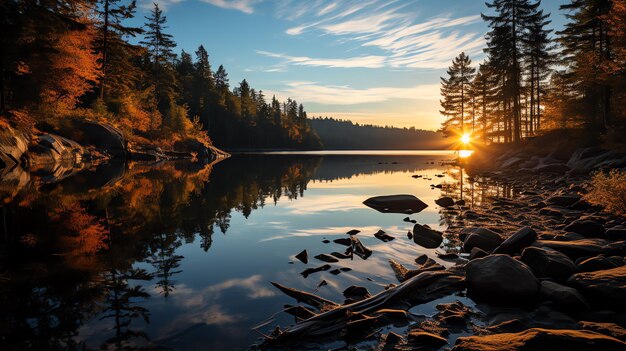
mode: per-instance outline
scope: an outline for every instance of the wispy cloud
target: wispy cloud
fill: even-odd
[[[314,66],[340,68],[355,68],[359,67],[370,68],[379,68],[385,66],[385,62],[386,58],[383,56],[363,56],[344,58],[314,58],[303,56],[293,56],[265,51],[257,51],[257,53],[265,56],[283,59],[287,63],[304,66]]]
[[[201,1],[221,8],[237,10],[251,15],[254,11],[253,5],[260,1],[258,0],[201,0]]]
[[[338,105],[351,105],[367,103],[376,103],[398,99],[439,99],[439,84],[430,84],[418,85],[410,87],[377,87],[358,89],[347,86],[321,85],[314,82],[290,82],[284,91],[272,92],[279,96],[290,96],[300,101],[314,101],[321,104]]]
[[[174,5],[182,2],[186,0],[142,0],[138,1],[138,6],[143,9],[146,10],[151,10],[154,8],[154,4],[158,4],[159,8],[163,11],[167,11],[170,6]]]
[[[430,18],[419,19],[417,13],[409,9],[406,2],[374,0],[368,1],[341,1],[334,0],[326,1],[320,0],[311,2],[284,0],[281,7],[277,10],[277,16],[299,23],[285,31],[289,35],[298,36],[308,32],[315,32],[336,37],[338,42],[357,42],[362,50],[369,48],[382,50],[387,56],[380,56],[379,51],[374,55],[363,55],[369,59],[376,58],[375,64],[369,62],[365,65],[346,64],[342,66],[333,62],[344,60],[360,63],[363,58],[326,58],[319,66],[335,67],[356,67],[379,68],[383,66],[432,69],[439,69],[447,67],[452,58],[462,51],[475,56],[481,55],[484,44],[483,33],[465,28],[480,21],[480,15],[460,17],[455,18],[448,14],[441,15]],[[288,63],[299,64],[315,60],[308,57],[288,56]],[[289,4],[293,11],[287,12],[285,4]],[[333,63],[328,65],[323,62]]]

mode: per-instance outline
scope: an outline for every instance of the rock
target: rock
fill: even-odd
[[[336,258],[330,255],[324,254],[318,254],[320,255],[316,255],[315,258],[321,261],[328,263],[335,263],[340,261]]]
[[[56,164],[64,163],[68,169],[81,162],[84,151],[82,146],[74,141],[68,139],[54,134],[44,134],[36,137],[29,147],[25,157],[26,162],[29,166],[42,165],[49,165],[51,170],[54,170]]]
[[[563,217],[563,214],[559,209],[551,207],[545,207],[540,209],[539,214],[547,216],[556,217]]]
[[[609,239],[614,240],[626,240],[626,226],[621,225],[617,225],[617,226],[610,228],[606,230],[604,236]]]
[[[558,282],[564,282],[573,274],[577,272],[577,268],[574,262],[567,256],[559,252],[554,250],[535,247],[528,247],[522,252],[521,261],[528,265],[536,276],[540,278],[548,278],[553,279]]]
[[[77,132],[71,136],[77,141],[83,145],[92,145],[99,149],[107,150],[112,156],[125,156],[127,149],[127,142],[120,130],[111,125],[106,123],[86,120],[76,120],[72,122],[75,124],[74,128]]]
[[[308,255],[307,250],[303,250],[303,251],[296,255],[295,258],[296,258],[302,262],[302,263],[307,264],[308,264]]]
[[[540,165],[534,168],[533,170],[538,173],[546,173],[563,174],[569,171],[570,167],[565,164],[559,163],[553,163],[555,164]]]
[[[623,310],[626,306],[623,301],[626,301],[626,266],[623,266],[615,268],[591,272],[576,273],[568,279],[568,285],[575,287],[587,296],[589,296],[592,301],[601,305],[610,306],[614,309],[619,309]]]
[[[324,265],[319,267],[306,269],[305,271],[301,272],[301,276],[302,274],[304,278],[306,278],[311,274],[318,272],[330,270],[331,268],[331,266],[327,264]]]
[[[339,259],[347,259],[351,258],[351,256],[338,252],[333,252],[329,255],[331,255]]]
[[[374,234],[375,237],[384,242],[388,242],[394,240],[395,238],[385,233],[384,231],[380,230],[378,232]]]
[[[573,259],[594,256],[601,254],[609,255],[622,254],[626,251],[626,243],[623,241],[614,242],[603,239],[591,238],[593,239],[589,239],[566,241],[544,240],[539,240],[533,245],[540,247],[547,247],[561,252]]]
[[[411,330],[408,335],[408,340],[410,344],[417,344],[423,346],[428,346],[433,348],[438,349],[448,344],[447,340],[440,336],[434,334],[419,330]]]
[[[506,255],[491,255],[486,257],[472,260],[466,266],[466,279],[469,293],[478,299],[492,304],[505,305],[521,305],[534,302],[539,297],[539,282],[527,265]]]
[[[28,135],[18,130],[13,128],[7,124],[3,123],[0,126],[0,160],[4,167],[11,168],[20,164],[22,155],[27,151],[30,139]]]
[[[443,240],[443,233],[432,229],[426,226],[418,224],[415,224],[413,230],[413,241],[417,244],[426,248],[433,249],[439,247]]]
[[[450,207],[455,205],[455,201],[452,198],[448,197],[442,197],[436,200],[435,201],[436,204],[442,207]]]
[[[550,281],[541,281],[540,294],[553,302],[558,306],[568,311],[577,312],[588,310],[589,306],[585,299],[576,289],[569,287]]]
[[[533,328],[517,333],[506,333],[480,336],[460,337],[456,342],[451,351],[484,351],[488,350],[499,351],[552,351],[556,350],[579,351],[622,351],[626,350],[626,344],[618,339],[591,331],[581,330],[561,330],[537,328]]]
[[[578,270],[581,272],[590,272],[594,271],[610,269],[618,267],[624,265],[623,261],[619,263],[612,260],[603,255],[599,255],[594,257],[582,260],[581,262],[577,264]]]
[[[605,335],[613,337],[619,340],[626,340],[626,329],[614,323],[601,323],[586,321],[582,321],[577,324],[581,329],[586,330],[594,331]]]
[[[513,254],[520,251],[530,245],[537,240],[537,234],[534,230],[529,227],[523,227],[515,233],[509,237],[501,244],[494,250],[494,253]]]
[[[389,332],[384,338],[382,342],[382,346],[381,347],[382,351],[391,351],[395,349],[395,346],[399,344],[402,340],[402,336],[394,332]]]
[[[360,230],[353,229],[349,231],[345,234],[351,235],[355,235],[361,232],[360,231]]]
[[[365,287],[352,285],[344,290],[343,293],[344,297],[357,301],[358,301],[362,300],[371,296],[369,292]]]
[[[547,199],[546,202],[549,205],[554,205],[564,207],[566,207],[574,204],[581,200],[581,196],[577,195],[561,195],[557,196],[553,196]]]
[[[603,225],[594,221],[588,220],[575,220],[564,228],[565,231],[570,232],[574,232],[582,235],[588,238],[599,238],[604,236],[605,230]]]
[[[392,195],[388,196],[380,196],[367,199],[364,203],[367,206],[377,210],[377,211],[385,213],[403,213],[410,214],[420,212],[429,206],[424,203],[413,195]]]
[[[475,231],[471,234],[466,237],[463,243],[463,250],[466,252],[470,252],[473,248],[477,247],[486,251],[491,251],[503,243],[504,241],[500,235],[492,231],[488,230],[482,230],[483,228],[479,228],[480,230]]]
[[[344,246],[351,246],[352,242],[353,241],[349,238],[337,238],[339,239],[334,239],[333,242]]]
[[[474,247],[470,252],[468,259],[471,260],[479,258],[488,256],[489,254],[489,253],[477,247]]]

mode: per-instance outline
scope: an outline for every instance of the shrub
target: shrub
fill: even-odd
[[[600,171],[596,172],[592,177],[591,183],[592,187],[591,191],[585,195],[585,198],[589,203],[603,207],[607,212],[622,216],[626,216],[626,172],[615,169],[607,173]]]

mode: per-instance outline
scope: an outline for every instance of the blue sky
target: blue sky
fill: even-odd
[[[208,50],[214,70],[222,63],[229,74],[231,86],[245,78],[255,89],[262,89],[267,96],[275,95],[282,99],[289,96],[304,104],[310,116],[332,116],[370,124],[437,129],[443,120],[439,113],[439,78],[455,56],[464,50],[477,63],[483,59],[484,35],[488,28],[480,18],[480,13],[488,10],[481,0],[204,0],[158,0],[168,19],[169,30],[182,50],[193,53],[200,43]],[[565,20],[558,7],[565,0],[542,0],[542,9],[552,13],[553,26],[559,29]],[[139,10],[135,21],[143,21],[154,0],[138,0]]]

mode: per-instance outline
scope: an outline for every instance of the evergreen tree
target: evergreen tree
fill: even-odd
[[[466,132],[465,123],[467,109],[471,108],[470,103],[471,99],[470,92],[470,84],[475,74],[475,68],[471,67],[471,59],[463,52],[453,60],[452,65],[447,69],[448,78],[441,77],[441,89],[442,99],[440,102],[442,108],[441,113],[448,118],[441,129],[445,134],[456,133],[460,135]]]

